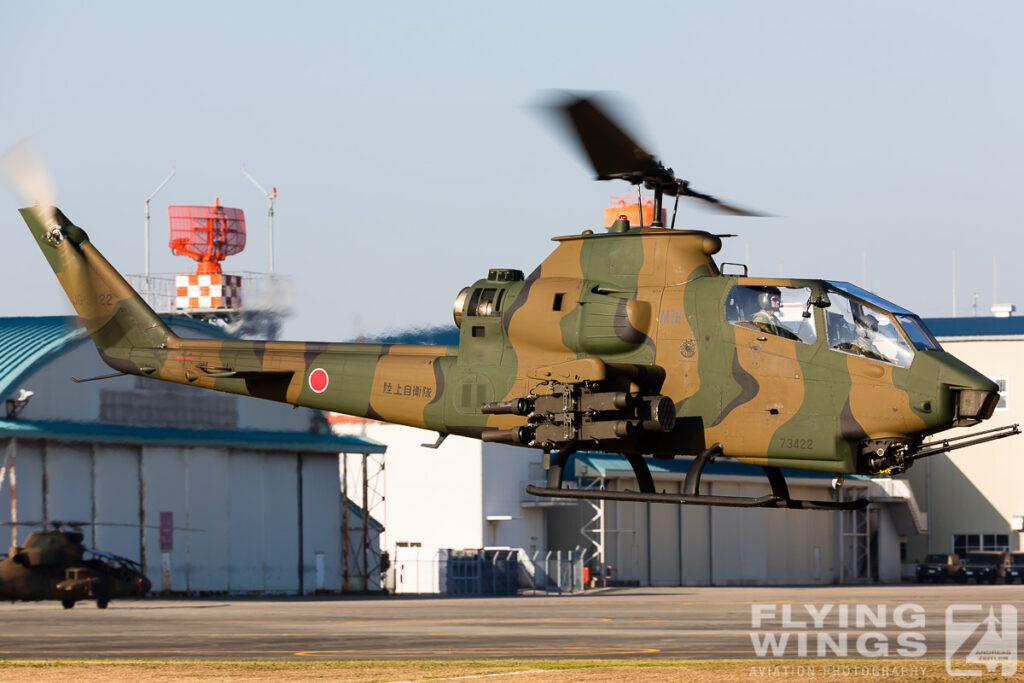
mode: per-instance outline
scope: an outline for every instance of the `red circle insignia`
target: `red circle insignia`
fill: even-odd
[[[316,393],[321,393],[326,390],[329,380],[327,372],[321,368],[316,368],[309,373],[308,383],[311,390]]]

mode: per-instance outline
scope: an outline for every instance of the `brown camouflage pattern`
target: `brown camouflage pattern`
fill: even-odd
[[[587,423],[578,433],[588,449],[671,457],[696,453],[718,442],[726,455],[749,463],[841,473],[869,472],[865,454],[878,444],[911,443],[957,424],[958,391],[995,392],[995,384],[942,350],[917,351],[909,368],[839,352],[826,346],[821,308],[810,310],[821,333],[816,343],[806,344],[727,323],[723,311],[728,294],[735,285],[802,287],[819,294],[827,291],[824,281],[724,276],[713,259],[722,240],[705,232],[647,228],[559,237],[554,251],[525,279],[477,280],[463,304],[458,346],[196,340],[176,337],[91,244],[85,233],[56,211],[57,230],[50,230],[32,209],[21,212],[104,359],[113,368],[130,374],[462,435],[551,449],[566,445],[575,420]],[[584,400],[610,401],[615,391],[629,395],[629,407],[560,413],[549,400],[546,415],[484,414],[484,403],[578,395]],[[659,422],[636,406],[638,401],[666,396],[676,415]],[[492,310],[471,311],[473,299],[489,288],[500,293]],[[327,387],[315,392],[310,376],[319,369],[326,373]]]

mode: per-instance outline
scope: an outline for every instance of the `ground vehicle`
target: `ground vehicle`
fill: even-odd
[[[1013,583],[1014,580],[1019,580],[1024,584],[1024,552],[1013,552],[1009,554],[1009,562],[1005,569],[1005,579],[1006,583]]]
[[[921,582],[927,581],[942,582],[953,579],[960,569],[960,557],[955,554],[928,554],[923,562],[916,564],[916,581]]]
[[[1009,561],[1009,553],[998,551],[972,551],[965,554],[961,560],[961,566],[956,576],[956,580],[960,583],[965,583],[974,578],[978,584],[983,582],[994,583],[999,579],[1004,578]]]
[[[145,577],[139,564],[133,560],[86,547],[83,543],[83,535],[77,526],[51,521],[52,528],[45,528],[31,533],[22,545],[13,547],[6,558],[0,560],[0,599],[15,601],[59,600],[65,609],[71,609],[77,601],[94,600],[100,609],[105,609],[113,598],[142,597],[151,589],[150,581]]]

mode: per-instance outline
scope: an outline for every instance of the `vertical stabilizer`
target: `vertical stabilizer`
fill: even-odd
[[[36,241],[68,296],[79,317],[98,348],[104,361],[116,369],[131,372],[138,372],[128,361],[132,349],[163,348],[175,335],[140,296],[92,245],[85,231],[71,223],[59,209],[52,209],[52,214],[32,207],[20,210]]]

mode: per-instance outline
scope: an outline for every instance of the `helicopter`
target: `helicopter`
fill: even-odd
[[[451,434],[542,450],[549,454],[546,486],[527,486],[528,493],[541,496],[723,506],[837,510],[863,507],[868,500],[801,500],[791,497],[782,467],[846,475],[898,475],[921,458],[1019,434],[1017,424],[933,441],[926,438],[952,428],[972,426],[990,418],[999,399],[997,384],[943,350],[917,314],[854,285],[834,280],[752,277],[745,267],[727,275],[713,257],[722,249],[722,236],[674,226],[680,197],[737,217],[761,215],[698,191],[640,146],[594,97],[568,94],[551,110],[566,124],[600,180],[620,180],[653,192],[653,221],[634,225],[623,215],[603,232],[591,230],[554,238],[558,246],[528,275],[515,268],[495,268],[456,295],[453,311],[460,342],[454,346],[184,339],[175,335],[98,251],[86,233],[53,205],[48,192],[24,193],[36,205],[19,211],[113,375],[129,374],[412,426],[438,432],[437,447]],[[571,454],[583,449],[624,454],[634,471],[637,490],[570,489],[563,486],[563,471]],[[701,472],[716,457],[762,466],[770,491],[763,496],[725,496],[700,493]],[[692,457],[681,493],[657,492],[646,458]],[[675,198],[671,224],[664,226],[664,197]]]
[[[87,548],[83,543],[82,523],[53,521],[47,524],[32,522],[16,523],[22,525],[44,527],[29,534],[23,545],[13,547],[0,561],[0,599],[15,601],[59,600],[65,609],[72,609],[77,601],[95,600],[98,608],[105,609],[113,598],[144,597],[151,588],[151,582],[145,576],[140,565],[133,560],[94,549]],[[85,558],[87,552],[91,557]]]

